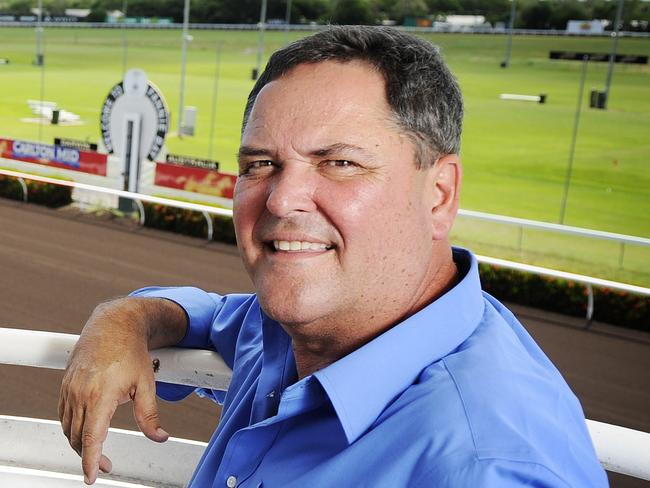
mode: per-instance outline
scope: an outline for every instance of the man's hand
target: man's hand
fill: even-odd
[[[84,327],[81,336],[70,357],[61,388],[58,411],[64,432],[72,447],[82,458],[82,466],[86,484],[95,483],[99,469],[107,473],[112,469],[111,461],[101,452],[111,420],[118,405],[133,400],[134,415],[139,428],[148,438],[157,442],[165,442],[169,436],[161,427],[156,401],[153,369],[148,350],[160,347],[175,345],[183,336],[187,326],[184,311],[174,303],[163,299],[139,298],[122,298],[98,306]]]

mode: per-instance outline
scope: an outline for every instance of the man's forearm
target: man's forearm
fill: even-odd
[[[178,344],[184,336],[188,326],[186,313],[182,307],[170,300],[159,298],[135,297],[125,297],[98,305],[93,314],[94,318],[102,317],[113,323],[121,323],[127,316],[130,327],[140,329],[137,334],[142,334],[141,337],[146,338],[148,350],[164,347],[169,347]]]

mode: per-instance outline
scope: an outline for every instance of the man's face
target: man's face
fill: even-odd
[[[434,169],[416,170],[414,144],[394,123],[386,97],[383,77],[366,64],[359,62],[340,63],[328,61],[315,64],[303,64],[263,88],[256,100],[243,134],[240,155],[240,173],[234,197],[235,224],[241,255],[266,313],[286,326],[364,327],[401,318],[427,287],[435,265],[431,216],[436,197]]]

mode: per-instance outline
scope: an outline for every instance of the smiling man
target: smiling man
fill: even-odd
[[[560,375],[508,310],[480,289],[476,259],[467,251],[451,248],[448,237],[457,210],[462,170],[458,158],[463,106],[458,85],[432,44],[388,28],[334,27],[294,43],[274,54],[251,94],[245,112],[233,215],[240,253],[257,292],[253,295],[218,295],[191,288],[146,288],[126,298],[98,306],[86,325],[63,382],[59,411],[64,431],[81,457],[87,483],[95,480],[98,469],[109,471],[111,462],[100,453],[115,406],[132,398],[139,427],[153,440],[164,441],[168,435],[159,426],[148,349],[172,345],[215,349],[234,371],[228,393],[205,392],[224,404],[221,421],[192,479],[191,487],[318,487],[341,486],[400,487],[607,486],[606,478],[595,456],[579,404]],[[193,390],[160,383],[157,394],[166,399],[181,399]]]

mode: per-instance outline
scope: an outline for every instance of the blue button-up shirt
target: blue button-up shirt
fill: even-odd
[[[607,478],[595,455],[580,404],[552,364],[512,314],[495,299],[481,291],[476,260],[465,250],[454,250],[454,257],[463,277],[457,285],[434,302],[345,357],[298,381],[290,338],[281,326],[263,313],[255,295],[218,295],[191,288],[145,288],[135,295],[163,297],[182,305],[189,319],[188,331],[180,346],[215,349],[234,371],[228,392],[202,391],[224,405],[220,422],[191,481],[191,487],[452,487],[607,487]],[[158,384],[158,395],[169,400],[179,399],[194,391],[186,387]]]

